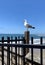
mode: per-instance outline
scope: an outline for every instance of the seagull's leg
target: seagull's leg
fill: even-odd
[[[28,27],[27,30],[28,32]]]

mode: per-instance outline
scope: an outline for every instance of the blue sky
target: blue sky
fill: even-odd
[[[45,34],[45,0],[0,0],[0,33],[21,33],[19,34],[24,33],[25,29],[26,30],[23,24],[23,20],[26,19],[29,21],[27,22],[33,26],[35,26],[35,30],[30,29],[31,33],[31,34],[35,34],[39,33],[37,34],[41,33]]]

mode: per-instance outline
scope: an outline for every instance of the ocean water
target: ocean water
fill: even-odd
[[[8,38],[6,37],[10,37],[11,39],[11,37],[15,38],[16,37],[21,37],[25,35],[22,34],[0,34],[0,40],[3,36],[5,40],[6,39]]]
[[[34,40],[33,41],[34,44],[40,44],[40,37],[43,37],[43,44],[45,44],[45,36],[43,34],[42,36],[34,34],[31,34],[30,37],[30,44],[31,42],[31,38],[32,36]],[[3,36],[5,40],[6,39],[8,38],[6,37],[11,37],[9,38],[13,37],[13,39],[16,37],[20,37],[21,39],[21,37],[26,35],[22,34],[0,34],[0,40],[1,40]]]
[[[26,35],[23,34],[0,34],[0,40],[3,36],[6,40],[7,37],[11,37],[15,38],[16,37],[21,37]],[[30,38],[33,37],[35,39],[39,39],[41,37],[45,38],[45,36],[41,35],[43,36],[32,34],[31,33]]]

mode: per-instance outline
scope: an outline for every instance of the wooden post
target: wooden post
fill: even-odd
[[[26,45],[27,44],[29,44],[30,36],[30,32],[29,31],[25,31],[24,35],[25,34]],[[29,52],[29,48],[26,48],[25,51],[26,56]],[[25,64],[28,65],[29,65],[29,63]]]
[[[2,46],[2,65],[4,65],[4,46]],[[2,45],[4,42],[4,37],[2,37]]]
[[[7,47],[7,51],[8,49],[7,54],[7,65],[10,65],[10,47]],[[7,44],[11,43],[10,42],[10,37],[7,37],[7,41],[8,39]]]
[[[33,65],[33,48],[31,48],[31,58],[32,62],[31,65]],[[33,37],[31,37],[31,44],[33,44]]]
[[[22,57],[21,58],[21,65],[24,65],[25,61],[25,55],[24,57],[25,52],[24,54],[24,48],[21,48],[21,56],[24,56]],[[24,41],[24,37],[22,35],[21,39],[23,40],[22,43],[25,44]]]
[[[23,65],[26,65],[25,62],[26,49],[25,48],[23,48]],[[23,37],[23,42],[25,44],[25,38]],[[28,65],[28,64],[27,65]]]
[[[17,65],[17,47],[15,47],[15,65]],[[15,44],[17,44],[17,37],[15,37]]]
[[[21,65],[21,61],[20,63],[21,59],[18,55],[17,59],[18,57],[18,65]],[[18,53],[20,56],[20,49],[22,48],[17,48],[18,49]],[[20,36],[18,36],[18,39],[20,39]],[[21,41],[18,41],[18,45],[20,42]]]
[[[13,54],[11,53],[11,65],[13,65]],[[14,52],[13,51],[13,47],[11,47],[11,52]],[[13,37],[11,37],[11,45],[12,43]]]
[[[41,65],[43,65],[43,49],[40,49],[40,61]],[[43,38],[41,36],[40,41],[41,46],[43,42]]]
[[[29,43],[30,38],[29,40],[30,37],[30,33],[29,35],[30,32],[29,31],[25,31],[25,36],[26,44],[30,44]],[[26,54],[30,51],[28,50],[30,49],[26,48]]]

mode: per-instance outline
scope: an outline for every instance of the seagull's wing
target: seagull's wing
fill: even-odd
[[[27,29],[28,28],[31,28],[32,26],[28,24],[26,24]]]
[[[30,26],[32,25],[26,24],[27,29],[28,28],[32,28],[35,29],[35,27]]]

